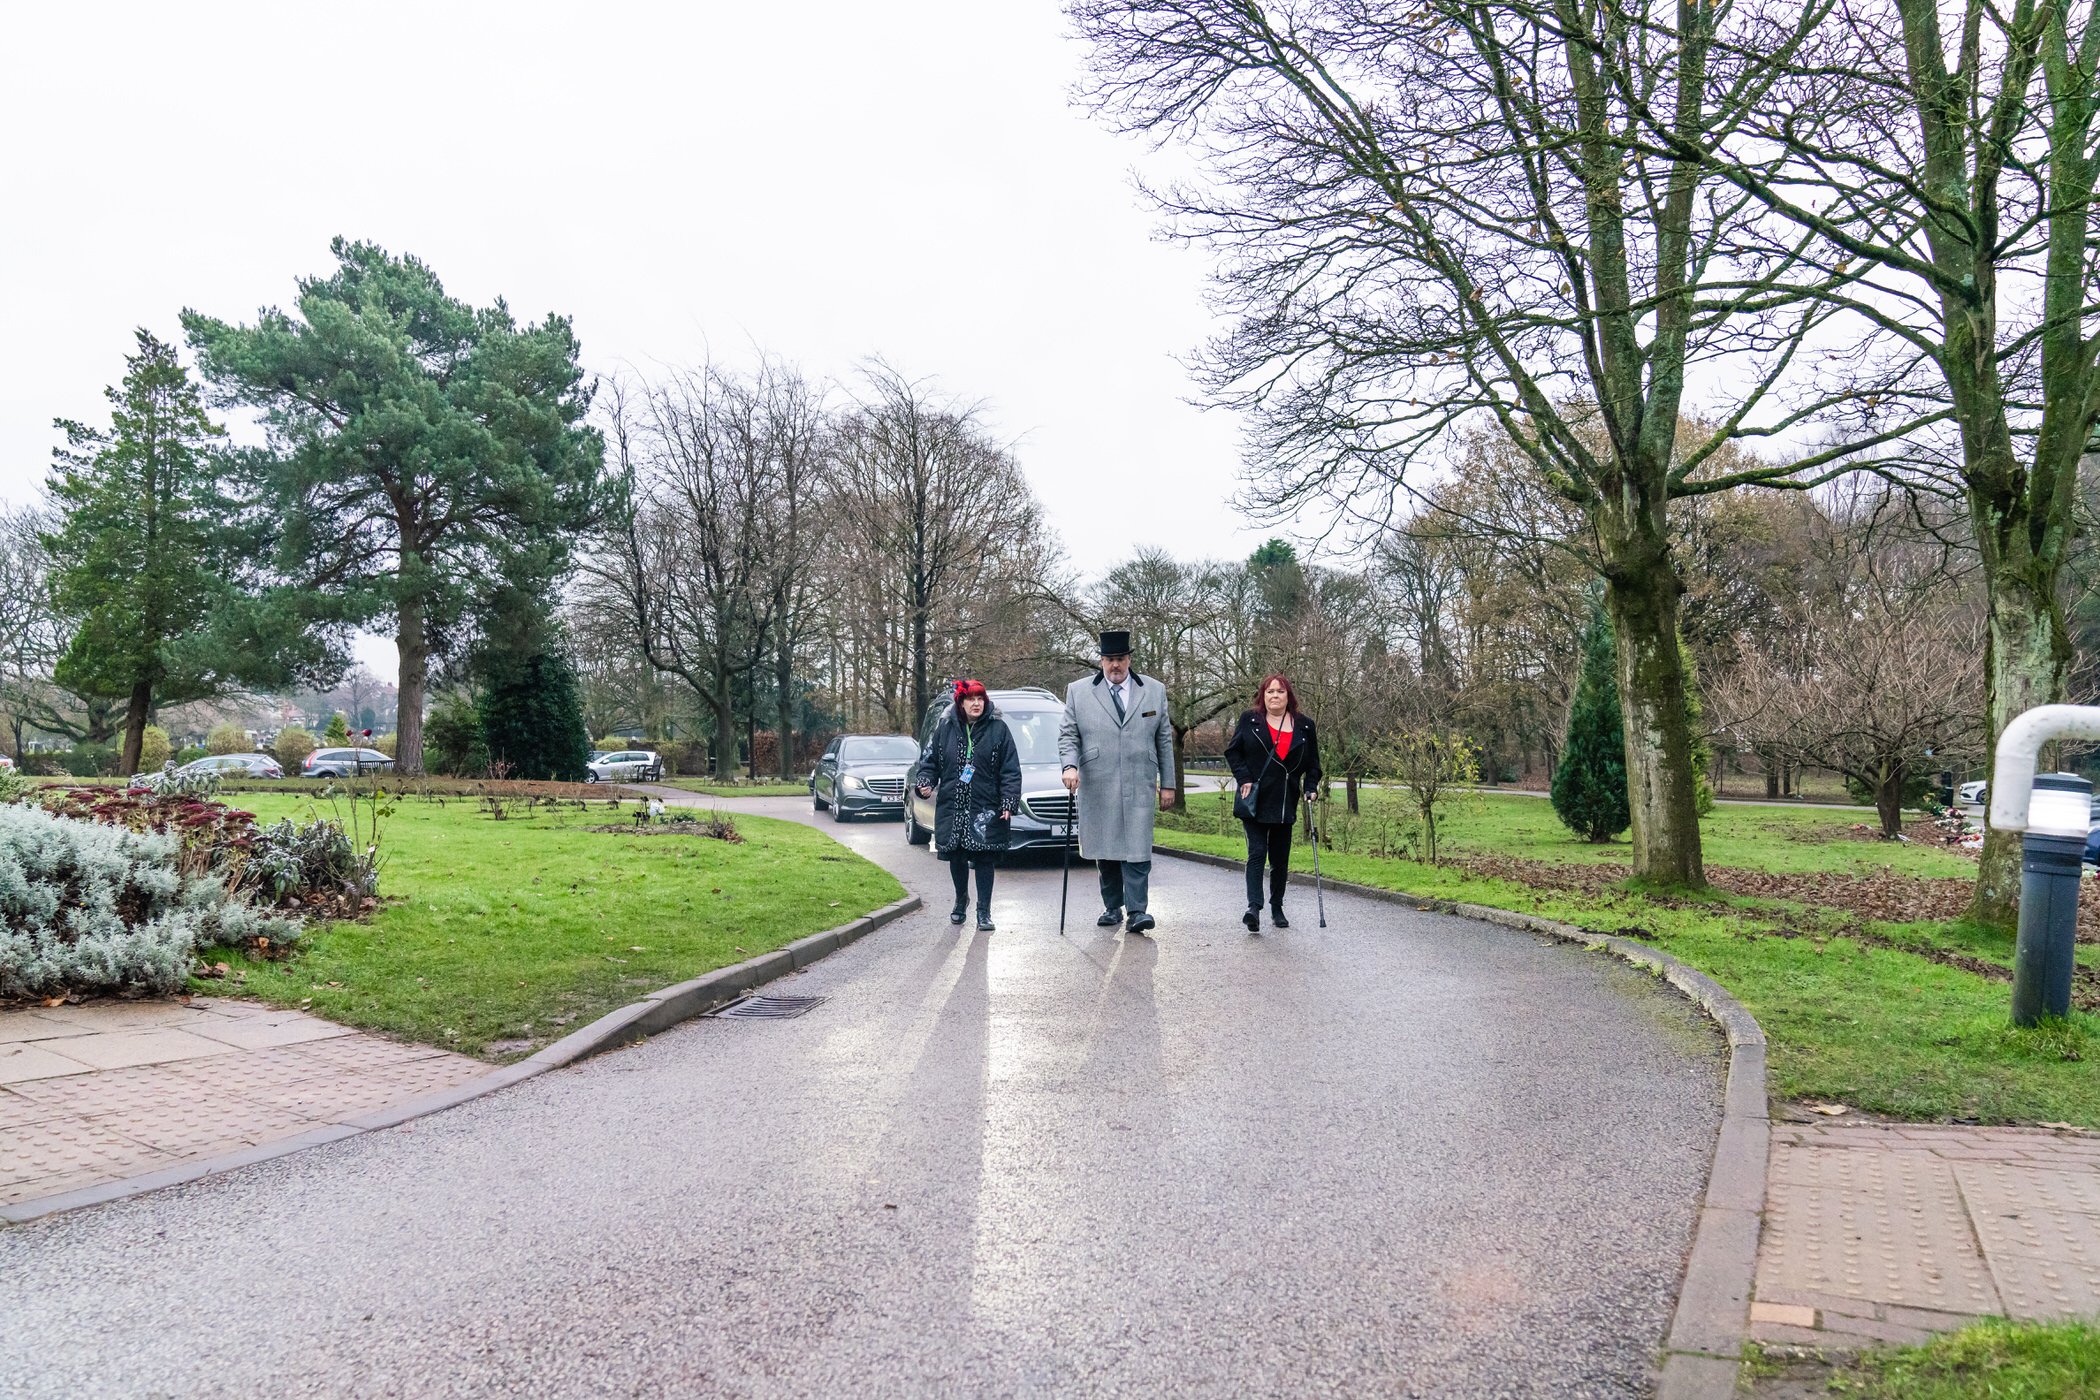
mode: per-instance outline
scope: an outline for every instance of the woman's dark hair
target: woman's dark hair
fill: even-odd
[[[1254,699],[1254,710],[1259,715],[1266,715],[1265,694],[1273,683],[1281,683],[1285,691],[1287,713],[1294,716],[1300,714],[1299,707],[1291,681],[1284,673],[1276,672],[1264,676],[1256,688]]]

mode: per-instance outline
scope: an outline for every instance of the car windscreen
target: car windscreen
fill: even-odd
[[[1062,708],[1002,713],[1002,717],[1013,734],[1020,761],[1025,765],[1055,765],[1058,761],[1058,735],[1063,713]]]
[[[843,762],[877,762],[881,761],[910,762],[919,757],[919,746],[910,738],[902,736],[881,736],[850,739],[842,742],[838,758]]]

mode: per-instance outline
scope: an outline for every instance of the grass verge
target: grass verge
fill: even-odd
[[[773,781],[748,782],[734,781],[726,783],[710,779],[681,777],[664,780],[663,785],[689,792],[722,797],[778,796],[808,796],[806,783]]]
[[[281,963],[213,953],[232,967],[229,978],[194,983],[200,993],[244,995],[497,1061],[517,1059],[645,993],[849,921],[903,895],[897,880],[813,829],[751,816],[736,818],[741,844],[688,835],[638,835],[587,830],[621,818],[605,806],[511,808],[502,821],[470,801],[398,800],[383,823],[382,908],[368,921],[317,928],[302,953]],[[288,794],[242,800],[263,821],[308,814],[315,804]]]
[[[1358,851],[1322,851],[1322,866],[1328,877],[1409,893],[1530,913],[1660,947],[1721,981],[1758,1017],[1770,1039],[1771,1090],[1779,1098],[1837,1102],[1902,1119],[2100,1124],[2100,1016],[2077,1012],[2064,1022],[2025,1032],[2009,1027],[2009,985],[1996,976],[1944,961],[1949,956],[2000,970],[2010,964],[2009,939],[1959,923],[1878,921],[1801,902],[1730,895],[1654,895],[1617,880],[1584,890],[1542,889],[1511,879]],[[1828,816],[1778,809],[1721,808],[1705,823],[1709,863],[1863,875],[1884,871],[1934,876],[1974,868],[1955,853],[1834,834]],[[1592,848],[1557,829],[1546,802],[1511,797],[1488,799],[1453,823],[1449,846],[1460,854],[1493,852],[1564,863],[1628,859],[1626,846]],[[1158,844],[1243,858],[1240,834],[1188,829],[1189,817],[1171,817],[1159,828]],[[1294,858],[1301,881],[1311,862],[1302,853]]]
[[[1830,1393],[1862,1400],[2067,1400],[2100,1397],[2100,1326],[2082,1322],[2040,1324],[1987,1321],[1916,1346],[1873,1351],[1834,1372],[1829,1381]]]

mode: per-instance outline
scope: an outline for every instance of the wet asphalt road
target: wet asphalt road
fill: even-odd
[[[795,1021],[704,1020],[430,1119],[137,1199],[0,1232],[0,1395],[1628,1395],[1644,1393],[1671,1307],[1720,1111],[1722,1042],[1696,1011],[1653,980],[1600,957],[1512,932],[1338,895],[1315,930],[1309,890],[1292,900],[1297,927],[1250,938],[1238,924],[1238,874],[1163,858],[1154,869],[1156,939],[1099,932],[1090,869],[1074,868],[1071,937],[1058,938],[1055,863],[1001,872],[996,935],[949,927],[947,871],[887,823],[831,828],[926,896],[928,907],[774,988],[830,999]],[[779,799],[737,806],[808,819],[805,805]]]

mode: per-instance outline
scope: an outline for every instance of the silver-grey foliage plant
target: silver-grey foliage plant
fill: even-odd
[[[287,946],[302,936],[299,922],[269,915],[230,895],[216,876],[185,877],[177,871],[178,843],[174,837],[57,817],[31,805],[0,806],[0,999],[53,996],[67,992],[167,993],[183,985],[195,949],[220,943],[245,944],[266,936],[274,945]]]

